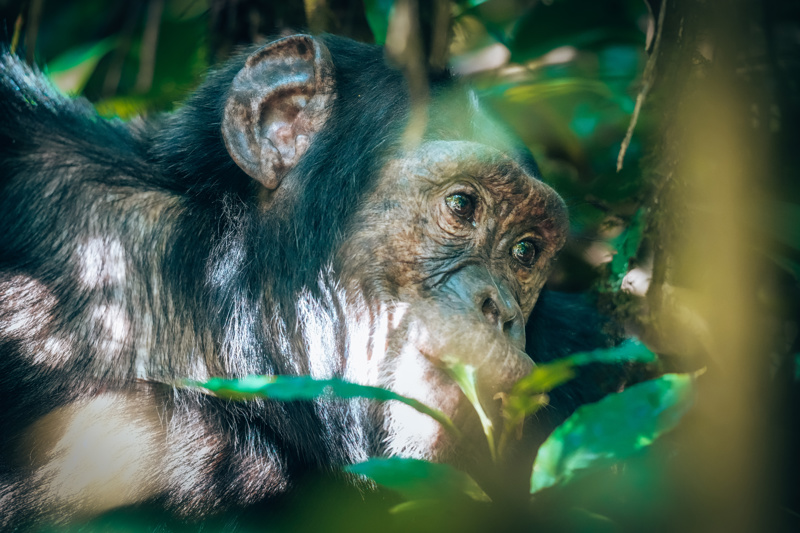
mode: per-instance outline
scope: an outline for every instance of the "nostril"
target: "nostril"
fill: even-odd
[[[499,326],[501,322],[500,316],[500,312],[496,304],[493,299],[489,297],[484,300],[481,308],[482,312],[491,325],[495,326]],[[504,329],[505,331],[505,324]]]
[[[509,320],[506,321],[503,325],[503,333],[507,335],[511,333],[512,329],[515,325],[516,319],[516,315]]]

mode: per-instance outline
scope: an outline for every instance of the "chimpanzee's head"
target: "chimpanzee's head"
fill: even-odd
[[[306,292],[299,295],[298,326],[303,332],[310,372],[320,378],[338,374],[363,384],[380,385],[444,411],[469,433],[481,434],[477,416],[455,383],[442,370],[451,359],[477,368],[479,401],[494,418],[500,417],[497,396],[530,370],[533,364],[525,352],[525,323],[546,280],[553,258],[565,242],[567,223],[565,204],[552,189],[537,179],[535,166],[499,128],[491,129],[467,90],[448,81],[447,89],[433,89],[427,130],[412,142],[400,142],[409,104],[402,76],[395,72],[397,94],[380,95],[390,103],[400,99],[404,110],[394,126],[393,142],[378,138],[372,150],[381,152],[380,164],[358,186],[359,196],[329,200],[343,205],[317,207],[344,216],[332,234],[321,227],[299,238],[315,239],[325,234],[320,251],[336,241],[320,272],[335,304],[322,305]],[[302,196],[298,191],[313,186],[303,165],[303,156],[313,157],[317,144],[328,143],[329,164],[324,179],[338,179],[344,189],[353,178],[338,152],[331,154],[331,121],[342,120],[337,106],[358,106],[360,97],[375,103],[375,94],[341,95],[342,83],[335,59],[322,40],[303,35],[281,39],[252,54],[237,75],[228,96],[221,129],[228,151],[240,168],[262,185],[262,209],[284,219]],[[382,414],[384,449],[392,454],[453,461],[453,446],[437,423],[403,405],[389,403]],[[337,353],[336,342],[324,341],[329,332],[345,353]]]

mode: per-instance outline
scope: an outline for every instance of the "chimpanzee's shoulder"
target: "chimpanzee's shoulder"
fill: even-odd
[[[92,104],[84,98],[65,95],[36,67],[28,64],[4,47],[0,52],[0,142],[0,160],[6,160],[30,153],[50,153],[56,158],[60,152],[67,150],[74,155],[84,152],[75,148],[82,148],[100,156],[100,160],[107,158],[119,159],[120,155],[134,151],[139,152],[140,140],[145,136],[143,123],[139,121],[124,122],[118,119],[105,119],[99,116]]]

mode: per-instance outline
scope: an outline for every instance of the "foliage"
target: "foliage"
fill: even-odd
[[[331,396],[346,399],[362,397],[383,402],[393,400],[403,403],[432,418],[457,437],[460,436],[460,432],[446,415],[413,399],[405,397],[386,389],[355,384],[338,379],[316,380],[306,376],[251,376],[239,379],[212,378],[205,382],[186,381],[185,386],[194,386],[203,388],[223,398],[235,400],[245,400],[259,397],[281,401],[307,400]]]
[[[674,428],[692,404],[692,379],[691,375],[667,374],[662,377],[633,386],[620,393],[610,395],[596,403],[580,407],[566,422],[557,428],[539,449],[533,468],[531,480],[531,492],[535,492],[558,483],[564,483],[588,469],[615,463],[649,446],[662,434]]]
[[[692,376],[670,374],[640,384],[579,409],[558,428],[539,449],[531,474],[530,492],[534,493],[558,483],[566,483],[586,470],[606,467],[644,449],[663,433],[673,429],[692,403]],[[385,488],[398,492],[408,502],[394,508],[392,512],[413,512],[431,505],[465,496],[480,501],[489,501],[489,497],[470,476],[450,466],[414,459],[392,458],[373,458],[365,462],[345,467],[345,471],[367,477]],[[378,401],[400,401],[434,418],[459,439],[461,435],[445,415],[419,402],[378,387],[366,387],[336,379],[318,380],[303,376],[251,376],[239,380],[214,378],[205,382],[185,382],[186,386],[201,387],[223,398],[240,401],[261,398],[284,401],[362,397]],[[552,363],[535,367],[530,374],[519,381],[504,402],[503,444],[517,431],[523,420],[547,404],[546,393],[574,377],[574,367],[591,364],[615,364],[635,361],[649,363],[655,360],[654,354],[638,341],[631,339],[614,348],[578,353]],[[494,429],[478,398],[475,369],[453,358],[445,361],[446,371],[460,387],[479,415],[488,442],[492,462],[499,459],[494,444]]]
[[[716,29],[711,23],[744,11],[719,2],[660,2],[652,0],[544,0],[540,1],[450,0],[452,18],[451,66],[470,79],[485,104],[511,127],[536,156],[544,178],[568,200],[572,236],[548,283],[561,290],[601,289],[617,315],[666,354],[658,364],[685,371],[687,338],[721,353],[715,367],[736,371],[729,354],[738,344],[712,330],[728,303],[728,291],[715,298],[698,297],[696,291],[716,284],[721,272],[703,269],[706,256],[714,254],[713,242],[687,245],[686,229],[700,211],[707,226],[720,217],[715,199],[730,194],[723,175],[708,197],[698,194],[697,183],[721,173],[715,165],[736,155],[731,149],[698,164],[694,174],[679,164],[686,156],[689,131],[675,117],[680,103],[714,73],[708,53]],[[103,115],[124,117],[169,109],[197,84],[210,64],[224,56],[208,27],[220,28],[211,4],[230,5],[230,11],[258,4],[249,1],[165,0],[154,40],[147,40],[147,7],[158,2],[109,3],[98,0],[46,3],[36,32],[31,31],[33,2],[0,3],[0,19],[18,21],[28,37],[16,39],[64,91],[88,97]],[[778,39],[790,31],[752,31],[722,57],[767,58],[762,65],[736,65],[740,77],[728,86],[748,88],[751,98],[735,125],[694,141],[723,138],[732,128],[748,140],[739,152],[777,154],[752,173],[747,204],[735,206],[747,219],[723,230],[752,245],[730,261],[756,257],[762,274],[747,299],[754,310],[742,324],[769,339],[746,347],[771,358],[756,367],[791,383],[800,381],[797,341],[783,338],[797,328],[797,281],[800,277],[800,191],[792,119],[799,115],[783,100],[772,102],[759,87],[760,73],[795,63],[774,57],[781,47],[759,38]],[[666,477],[657,467],[672,453],[644,454],[651,441],[672,428],[691,402],[693,383],[689,374],[670,374],[629,388],[575,412],[542,445],[530,479],[535,501],[551,504],[549,493],[570,494],[569,513],[575,512],[596,531],[607,523],[585,508],[619,491],[629,502],[611,507],[631,513],[665,497],[656,479]],[[631,340],[612,350],[581,354],[536,368],[503,399],[505,424],[499,434],[484,413],[483,428],[499,461],[525,418],[546,414],[548,398],[575,377],[577,368],[591,364],[652,363],[653,354],[642,344]],[[397,508],[403,514],[423,513],[419,502],[433,502],[433,517],[449,508],[441,501],[483,494],[473,481],[449,467],[414,461],[374,459],[349,469],[395,491],[414,504]],[[316,381],[306,377],[263,376],[192,384],[231,398],[267,397],[282,401],[354,397],[403,402],[449,426],[453,423],[433,409],[390,392],[334,380]],[[305,2],[304,6],[325,5],[329,32],[349,27],[354,37],[372,34],[376,42],[384,42],[396,0],[367,0],[360,2]],[[669,6],[665,42],[673,45],[659,58],[657,88],[639,117],[620,172],[616,170],[617,158],[643,83],[648,35],[652,38],[659,7]],[[778,387],[760,373],[746,372],[727,399],[744,398],[743,413],[755,402],[766,412],[776,407],[769,399]],[[645,300],[625,294],[623,280],[633,268],[652,269],[653,287]],[[452,361],[448,370],[480,415],[484,410],[474,393],[474,376],[470,368]],[[765,14],[748,18],[753,25],[768,24],[782,1],[775,0]],[[605,483],[586,497],[586,469]],[[795,82],[777,77],[768,84],[778,96]],[[780,192],[771,197],[759,188],[767,177],[774,179]],[[738,411],[723,401],[710,411],[721,417]],[[674,253],[688,248],[700,259],[679,261]],[[345,25],[358,10],[367,28]],[[722,450],[726,436],[705,437]],[[676,192],[691,191],[692,207]],[[755,267],[732,262],[731,270]],[[693,370],[708,363],[706,359],[689,365]],[[635,489],[617,491],[626,481]],[[279,11],[267,1],[258,6]],[[714,93],[723,102],[730,95]]]

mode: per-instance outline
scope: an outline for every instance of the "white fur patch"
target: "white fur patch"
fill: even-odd
[[[98,513],[108,509],[141,501],[155,493],[163,455],[164,434],[154,405],[137,396],[121,394],[104,394],[54,411],[35,423],[27,436],[34,442],[54,442],[52,448],[43,454],[44,465],[35,474],[44,491],[45,501],[51,502],[55,508],[65,504],[87,513]]]
[[[18,275],[4,281],[0,281],[0,336],[21,340],[28,340],[40,335],[49,324],[52,319],[52,312],[57,302],[55,298],[45,285],[31,277],[22,275]]]
[[[104,304],[96,306],[92,314],[93,333],[97,336],[99,351],[102,357],[110,361],[115,359],[122,355],[126,342],[130,336],[131,325],[127,310],[120,304]]]
[[[0,282],[0,337],[10,338],[21,342],[21,347],[35,364],[58,368],[68,362],[73,353],[73,340],[67,335],[51,334],[53,315],[57,302],[55,297],[47,287],[29,276],[19,275]]]
[[[86,287],[93,288],[122,284],[125,280],[126,272],[126,253],[119,239],[94,237],[79,245],[77,249],[78,260],[80,267],[80,278]]]
[[[387,411],[386,428],[388,433],[387,442],[389,455],[423,459],[434,459],[435,444],[443,435],[443,430],[440,424],[432,418],[398,402],[390,402]],[[421,360],[421,356],[412,345],[405,345],[396,359],[397,363],[393,372],[391,389],[398,393],[418,400],[430,406],[439,406],[442,398],[437,398],[436,393],[430,386],[430,380],[425,374],[425,365]]]
[[[322,299],[315,298],[307,289],[303,290],[297,305],[298,319],[301,324],[307,355],[310,375],[315,379],[328,379],[333,377],[338,370],[340,355],[336,353],[336,330],[337,320],[332,291],[321,278],[319,285],[322,292]]]
[[[70,358],[73,351],[73,343],[69,338],[54,335],[49,337],[42,343],[34,348],[32,356],[34,363],[48,366],[52,368],[57,368],[64,365]]]

